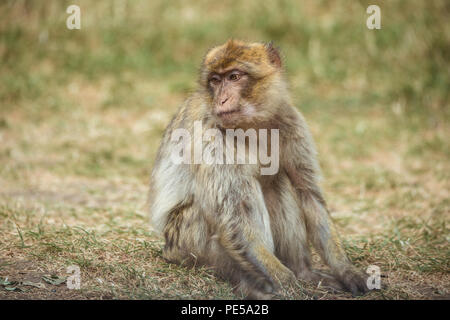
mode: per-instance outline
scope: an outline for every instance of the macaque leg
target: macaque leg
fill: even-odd
[[[181,264],[187,266],[194,266],[203,264],[203,258],[207,245],[208,230],[207,225],[203,217],[197,213],[191,205],[188,206],[177,208],[168,215],[168,220],[164,229],[165,245],[163,252],[163,257],[170,262]]]
[[[197,266],[204,265],[212,268],[218,276],[231,282],[235,289],[236,293],[252,299],[267,299],[273,296],[281,286],[285,286],[295,280],[293,273],[276,258],[271,247],[272,240],[271,236],[267,238],[268,233],[256,226],[264,226],[261,220],[252,222],[246,219],[234,219],[230,217],[230,221],[218,221],[216,225],[210,225],[202,214],[194,211],[194,207],[187,207],[171,212],[164,232],[166,243],[163,253],[164,259],[187,266]],[[251,216],[256,218],[258,216],[251,213]]]
[[[365,277],[353,267],[340,243],[333,223],[323,201],[311,192],[304,190],[299,193],[301,209],[305,216],[308,234],[310,240],[326,264],[330,267],[333,274],[342,284],[347,289],[354,295],[359,295],[368,291]]]
[[[270,228],[270,222],[266,208],[258,210],[258,206],[265,206],[261,196],[262,201],[254,204],[244,204],[231,216],[229,216],[230,221],[222,221],[216,235],[220,245],[235,264],[241,277],[241,281],[240,288],[250,292],[249,296],[256,298],[272,294],[276,294],[280,288],[285,288],[295,282],[295,276],[291,270],[284,265],[274,254],[273,240]],[[233,208],[229,204],[227,208]],[[242,279],[247,279],[243,283]]]

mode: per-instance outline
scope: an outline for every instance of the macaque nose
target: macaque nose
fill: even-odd
[[[224,105],[226,101],[228,101],[229,98],[228,97],[226,98],[221,101],[221,105]]]

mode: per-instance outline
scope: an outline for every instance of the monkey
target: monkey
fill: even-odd
[[[156,157],[150,179],[149,201],[151,224],[164,238],[163,257],[168,261],[187,266],[208,266],[220,277],[230,282],[236,292],[250,299],[268,299],[276,297],[282,289],[298,280],[325,284],[334,289],[350,291],[354,295],[361,295],[367,292],[366,277],[354,267],[344,251],[329,213],[319,182],[321,176],[315,145],[303,115],[293,106],[284,72],[284,68],[279,50],[272,43],[252,42],[230,39],[224,44],[211,48],[205,55],[201,64],[197,90],[183,103],[165,130]],[[261,175],[261,160],[254,163],[173,163],[171,156],[179,143],[173,137],[174,132],[181,128],[192,134],[196,121],[201,123],[203,133],[212,128],[217,131],[275,129],[279,131],[279,168],[275,174]],[[310,246],[314,248],[330,270],[329,274],[312,269]],[[186,149],[191,153],[198,141]],[[245,141],[245,150],[249,153],[249,142]],[[270,145],[271,153],[276,145]]]

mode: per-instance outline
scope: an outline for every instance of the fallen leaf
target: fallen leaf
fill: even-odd
[[[10,291],[21,291],[23,290],[17,287],[5,287],[4,286],[5,290]]]
[[[8,277],[7,277],[4,279],[0,278],[0,285],[6,286],[9,285],[13,285],[19,283],[16,281],[8,281]]]
[[[45,289],[46,288],[44,284],[39,282],[34,282],[26,281],[21,283],[23,284],[21,285],[27,286],[31,286],[36,287],[41,289]]]
[[[59,277],[56,275],[44,275],[42,278],[44,281],[50,284],[55,285],[59,285],[65,282],[66,282],[67,278],[65,277]]]

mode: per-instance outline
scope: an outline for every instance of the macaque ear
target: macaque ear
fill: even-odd
[[[278,50],[278,49],[273,46],[273,42],[272,41],[266,45],[266,50],[268,54],[269,60],[271,64],[278,68],[281,68],[282,66],[282,62],[280,54]]]

